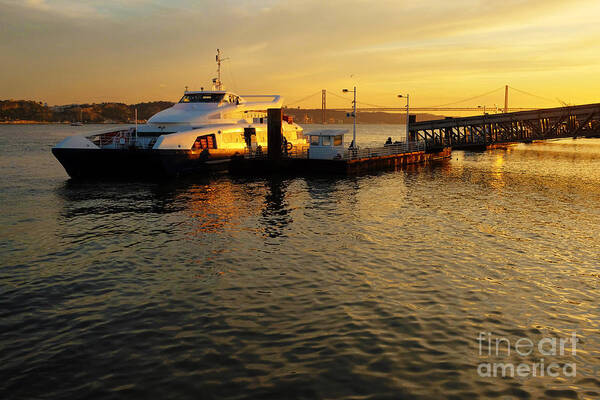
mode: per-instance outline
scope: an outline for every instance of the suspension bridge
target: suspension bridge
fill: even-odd
[[[453,112],[460,113],[472,111],[482,113],[503,113],[536,110],[540,108],[535,106],[527,107],[509,107],[509,90],[535,99],[539,102],[541,100],[547,103],[561,104],[563,106],[568,105],[559,99],[551,99],[536,95],[520,89],[505,85],[504,87],[500,87],[475,96],[445,104],[429,106],[410,106],[410,112]],[[338,99],[351,102],[353,100],[340,95],[334,92],[323,89],[305,97],[286,104],[287,108],[293,106],[312,100],[316,100],[320,95],[321,101],[321,123],[327,123],[327,115],[328,111],[350,111],[353,106],[345,107],[335,107],[327,108],[327,96],[332,96]],[[406,112],[407,106],[388,106],[372,104],[357,100],[357,108],[359,112]],[[491,105],[473,103],[480,99],[489,99],[490,96],[504,90],[503,106],[495,104]]]
[[[438,151],[449,148],[460,149],[491,147],[508,143],[529,142],[537,140],[578,137],[600,137],[600,103],[572,106],[557,99],[555,101],[560,103],[561,107],[546,108],[532,107],[509,107],[509,88],[519,93],[547,101],[554,101],[507,85],[504,89],[504,108],[495,107],[496,113],[488,113],[485,106],[457,106],[457,104],[470,102],[495,93],[498,89],[473,97],[452,103],[428,107],[411,107],[410,111],[428,111],[453,112],[476,111],[483,114],[466,117],[447,117],[443,119],[417,122],[414,115],[410,115],[407,132],[407,142],[424,142],[426,151]],[[366,112],[381,111],[397,112],[404,111],[409,112],[408,104],[404,107],[388,107],[362,103],[365,107],[360,107],[358,111]],[[322,122],[326,123],[326,91],[322,89]],[[330,93],[337,97],[348,100],[342,96]],[[349,110],[342,108],[328,110]]]

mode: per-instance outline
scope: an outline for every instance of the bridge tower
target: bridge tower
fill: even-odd
[[[507,84],[505,87],[505,96],[504,109],[504,113],[507,113],[508,111],[508,91],[509,87]]]
[[[322,124],[326,124],[326,89],[323,89],[322,92]]]

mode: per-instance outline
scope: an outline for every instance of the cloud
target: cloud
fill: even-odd
[[[361,96],[383,96],[393,85],[425,93],[440,85],[467,85],[475,88],[479,85],[501,86],[507,78],[543,76],[554,70],[563,76],[574,70],[592,69],[600,63],[600,57],[594,50],[600,28],[594,19],[600,12],[600,4],[590,0],[507,0],[500,2],[477,0],[426,0],[407,2],[392,0],[369,1],[361,0],[300,1],[268,0],[138,0],[125,2],[114,0],[0,0],[0,34],[9,40],[0,41],[0,52],[4,55],[0,70],[0,84],[3,96],[22,97],[24,92],[55,102],[68,102],[71,97],[83,98],[92,92],[123,100],[136,100],[179,96],[181,87],[209,86],[215,70],[214,51],[219,47],[230,60],[226,66],[224,79],[234,81],[240,91],[279,91],[290,99],[325,88],[345,85],[351,72],[360,76]],[[585,91],[598,89],[587,84]],[[372,97],[372,103],[386,102]]]
[[[92,17],[96,17],[98,14],[94,8],[84,2],[74,2],[70,3],[65,1],[54,1],[50,2],[46,0],[27,0],[23,1],[15,0],[4,0],[0,1],[0,5],[3,5],[23,9],[24,12],[31,12],[48,15],[57,15],[71,18]]]
[[[45,10],[49,9],[49,7],[48,3],[44,0],[25,0],[24,3],[25,6],[36,9],[40,9]]]
[[[118,0],[82,0],[78,1],[68,0],[0,0],[0,7],[4,6],[8,7],[19,8],[27,12],[36,12],[42,15],[63,17],[73,19],[83,18],[86,19],[116,19],[144,14],[160,5],[160,2],[151,0],[130,0],[126,3]]]

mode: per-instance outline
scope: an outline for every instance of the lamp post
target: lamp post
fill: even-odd
[[[406,140],[408,143],[409,139],[409,94],[403,95],[402,96],[401,94],[397,96],[400,98],[406,98]]]
[[[353,91],[353,96],[354,94],[353,101],[353,135],[352,148],[356,148],[356,97],[356,92],[357,94],[356,86],[354,86]],[[350,91],[347,89],[343,89],[342,91],[343,93],[347,93]]]

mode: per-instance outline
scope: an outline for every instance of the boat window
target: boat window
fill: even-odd
[[[209,134],[211,135],[198,136],[193,146],[193,149],[215,149],[217,148],[216,143],[216,139],[214,134]]]
[[[313,145],[319,145],[319,136],[317,135],[311,135],[310,138],[310,144]]]
[[[322,145],[325,146],[331,146],[331,136],[323,136],[322,139]]]
[[[191,93],[183,96],[179,103],[219,103],[223,98],[225,94],[219,93]]]
[[[235,131],[231,131],[233,132],[224,132],[221,134],[222,140],[225,143],[238,143],[242,141],[243,135],[242,133]]]
[[[343,142],[343,137],[342,135],[338,135],[334,137],[333,145],[336,146],[341,146]]]

